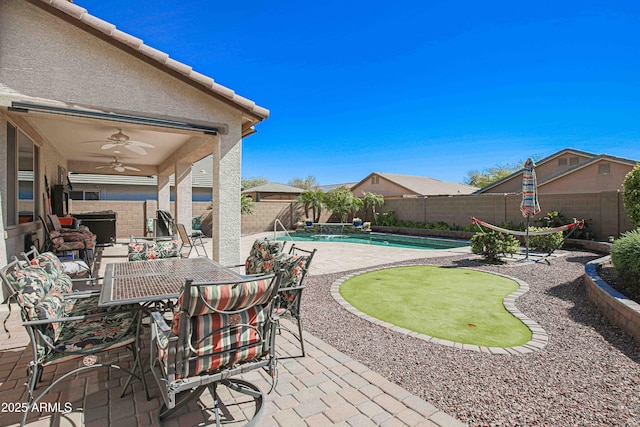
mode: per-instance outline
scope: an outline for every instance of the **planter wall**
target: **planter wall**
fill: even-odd
[[[589,298],[611,322],[617,326],[636,341],[640,343],[640,305],[616,290],[607,283],[599,276],[597,272],[600,265],[609,261],[610,256],[607,256],[588,263],[585,268],[585,282],[587,294]]]

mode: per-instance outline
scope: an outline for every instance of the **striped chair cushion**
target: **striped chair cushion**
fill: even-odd
[[[191,286],[189,307],[183,307],[184,291],[184,288],[179,298],[179,305],[191,316],[195,316],[212,313],[218,311],[235,311],[258,304],[266,304],[269,299],[269,295],[267,291],[272,280],[260,280],[256,281],[237,283],[225,285],[214,284],[203,286]],[[212,309],[203,302],[208,302]]]
[[[268,316],[268,307],[263,305],[257,305],[239,314],[233,315],[213,313],[187,318],[191,323],[192,332],[191,337],[191,345],[195,351],[181,376],[185,377],[213,371],[228,365],[254,359],[263,355],[263,342],[264,326]]]

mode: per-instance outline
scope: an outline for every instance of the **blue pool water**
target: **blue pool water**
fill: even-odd
[[[379,233],[342,235],[334,234],[313,235],[306,233],[295,233],[290,233],[291,238],[286,235],[279,236],[276,240],[289,241],[327,241],[345,243],[352,243],[394,247],[430,250],[459,248],[460,247],[469,246],[469,241],[436,238],[407,236]]]

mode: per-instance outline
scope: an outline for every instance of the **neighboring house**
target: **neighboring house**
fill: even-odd
[[[612,156],[605,154],[598,155],[570,148],[566,148],[537,162],[535,169],[539,194],[586,193],[622,189],[622,184],[627,173],[633,169],[637,162],[633,160]],[[522,169],[500,180],[477,191],[477,194],[490,193],[520,193],[522,189]]]
[[[25,249],[26,236],[35,232],[43,243],[43,231],[38,218],[47,211],[47,186],[65,185],[68,173],[149,176],[157,177],[156,191],[159,209],[170,210],[170,176],[175,178],[175,218],[190,228],[192,215],[192,163],[207,157],[211,161],[213,209],[213,258],[224,264],[235,264],[240,260],[241,216],[240,208],[242,143],[244,137],[255,133],[254,126],[269,117],[269,111],[200,73],[87,12],[84,8],[63,0],[0,0],[0,161],[3,172],[0,176],[0,264]],[[140,144],[130,141],[143,141],[146,152],[140,150]],[[109,167],[96,169],[112,162]]]
[[[144,201],[157,199],[157,176],[142,176],[83,174],[72,173],[69,177],[72,188],[69,195],[72,200],[97,200],[120,201]],[[192,202],[212,202],[212,167],[213,163],[211,158],[207,157],[192,164]],[[171,188],[171,201],[175,201],[175,180],[173,174],[168,181]]]
[[[356,182],[350,182],[352,183],[332,184],[331,184],[319,186],[319,189],[325,192],[327,192],[337,188],[344,187],[350,189],[358,183]]]
[[[428,196],[470,194],[477,190],[478,188],[462,184],[451,182],[442,181],[428,177],[374,172],[369,175],[351,188],[354,195],[359,197],[368,192],[382,195],[386,198],[398,198]]]
[[[303,189],[275,182],[271,182],[242,191],[242,193],[252,198],[256,202],[264,201],[285,200],[289,201],[293,200],[306,190]]]

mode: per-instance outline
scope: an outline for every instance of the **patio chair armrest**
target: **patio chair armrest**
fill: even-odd
[[[66,293],[61,294],[67,299],[75,299],[90,298],[101,295],[99,290],[83,290],[81,291],[75,291],[67,293]]]
[[[160,312],[155,311],[151,313],[151,316],[153,322],[154,322],[160,332],[161,332],[166,336],[170,335],[173,332],[167,323],[166,320]]]
[[[289,287],[280,287],[278,290],[278,292],[288,291],[299,290],[306,288],[306,286],[293,286]]]
[[[74,321],[78,321],[96,318],[111,317],[117,314],[120,314],[126,312],[138,311],[138,308],[125,308],[119,310],[103,311],[95,313],[87,314],[79,316],[71,316],[59,318],[55,318],[42,320],[27,320],[22,322],[22,326],[40,326],[49,324],[54,323],[61,323]]]

